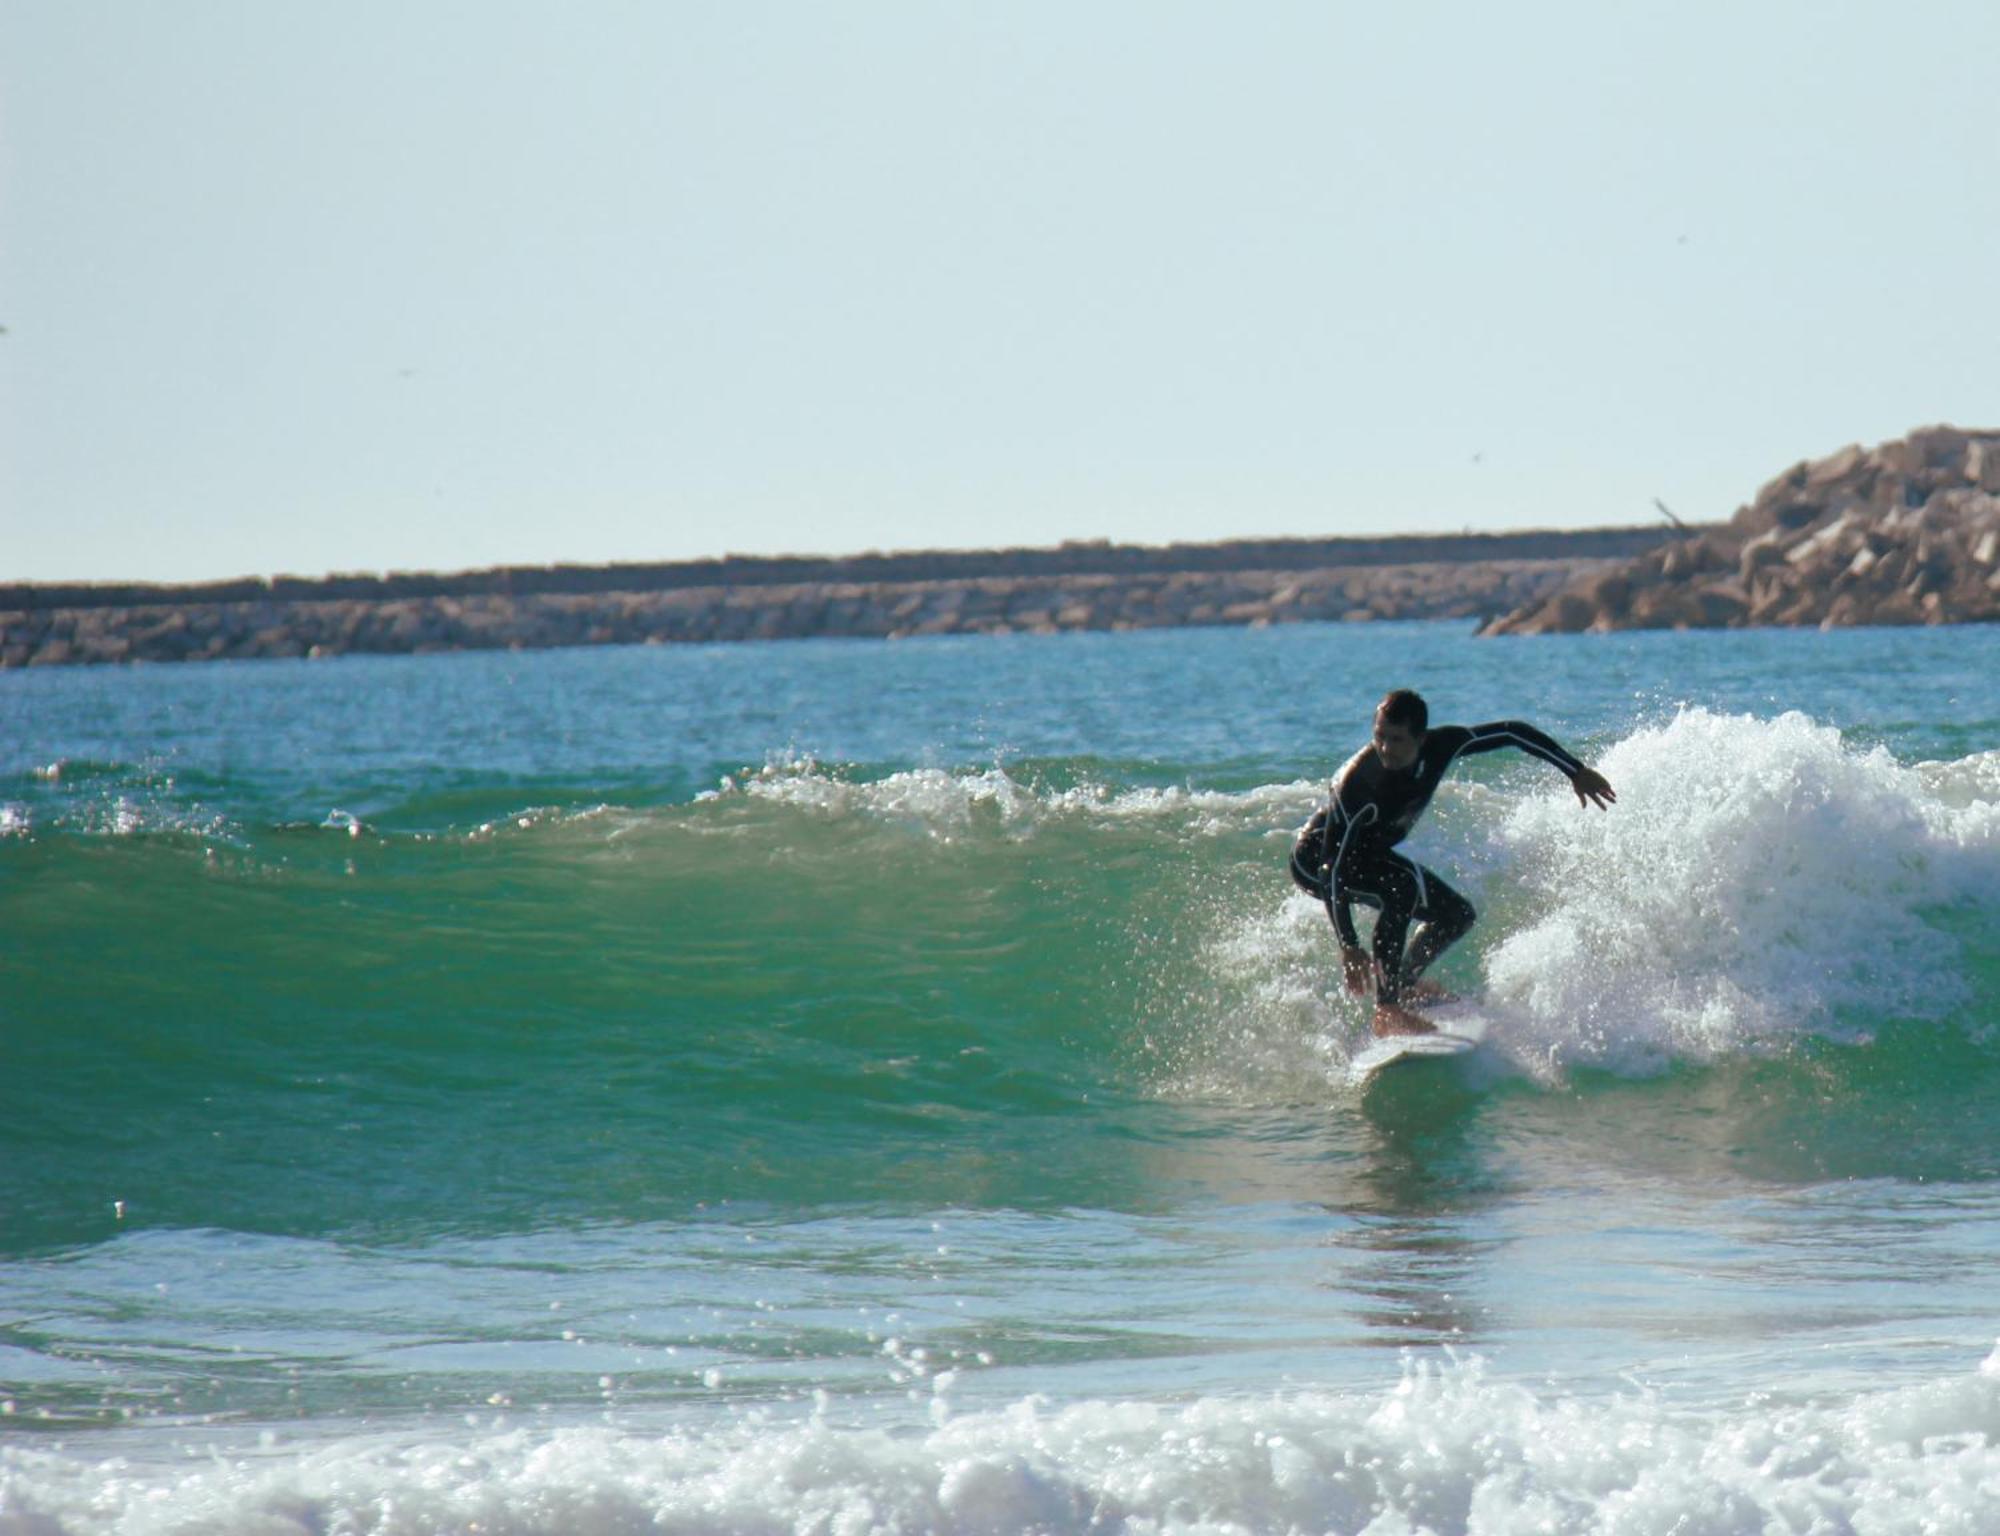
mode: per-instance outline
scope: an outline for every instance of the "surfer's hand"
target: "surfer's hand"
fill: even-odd
[[[1366,951],[1358,948],[1343,947],[1342,958],[1345,985],[1348,992],[1355,995],[1364,995],[1370,990],[1374,979],[1372,960]]]
[[[1607,808],[1616,801],[1616,795],[1605,776],[1585,766],[1571,780],[1573,790],[1578,799],[1580,808],[1585,808],[1593,802],[1601,808]]]

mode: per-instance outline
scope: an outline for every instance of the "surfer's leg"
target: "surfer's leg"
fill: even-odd
[[[1423,920],[1406,952],[1404,975],[1406,983],[1414,983],[1450,946],[1467,933],[1476,921],[1476,913],[1470,902],[1433,872],[1421,866],[1413,866],[1424,899],[1416,914]]]
[[[1436,1026],[1410,1010],[1405,961],[1405,941],[1420,894],[1414,866],[1399,856],[1378,856],[1343,864],[1339,883],[1342,893],[1379,909],[1373,942],[1378,981],[1372,1027],[1376,1035],[1432,1032]]]

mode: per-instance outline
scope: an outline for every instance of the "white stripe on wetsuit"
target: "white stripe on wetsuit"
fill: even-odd
[[[1343,824],[1343,830],[1338,849],[1328,863],[1330,885],[1335,884],[1334,875],[1344,858],[1345,850],[1352,833],[1360,823],[1364,814],[1370,822],[1379,821],[1379,806],[1372,801],[1363,806],[1360,811],[1350,815],[1340,803],[1336,792],[1331,798],[1332,807],[1339,813]]]
[[[1572,777],[1583,769],[1584,764],[1559,748],[1552,752],[1510,730],[1503,730],[1482,734],[1477,728],[1468,728],[1467,740],[1446,760],[1446,766],[1459,755],[1473,746],[1497,739],[1508,741],[1525,752],[1557,767]]]

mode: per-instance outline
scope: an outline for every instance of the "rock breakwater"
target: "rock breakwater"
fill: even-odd
[[[1694,627],[1915,625],[2000,621],[2000,431],[1969,431],[1940,425],[1864,451],[1859,445],[1793,467],[1770,482],[1726,524],[1691,533],[1621,564],[1582,574],[1562,588],[1489,623],[1483,632],[1502,634]]]
[[[542,568],[463,573],[240,582],[194,587],[0,587],[0,666],[185,661],[605,644],[694,643],[831,636],[865,638],[1348,620],[1486,618],[1520,608],[1660,540],[1659,529],[1147,547],[1077,544],[1056,549],[855,557],[848,561],[744,560],[665,567]]]

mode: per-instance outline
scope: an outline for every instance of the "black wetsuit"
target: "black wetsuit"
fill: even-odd
[[[1459,756],[1514,746],[1557,767],[1573,780],[1585,766],[1547,735],[1520,721],[1498,721],[1471,727],[1445,725],[1426,732],[1412,767],[1393,771],[1383,765],[1372,744],[1353,755],[1335,777],[1329,802],[1302,828],[1292,854],[1291,875],[1297,884],[1326,903],[1343,947],[1360,947],[1350,908],[1355,901],[1379,910],[1372,948],[1380,970],[1379,998],[1394,1003],[1441,953],[1473,926],[1476,915],[1470,903],[1435,874],[1396,850],[1428,805],[1449,765]],[[1412,917],[1423,919],[1414,943],[1404,945]]]

